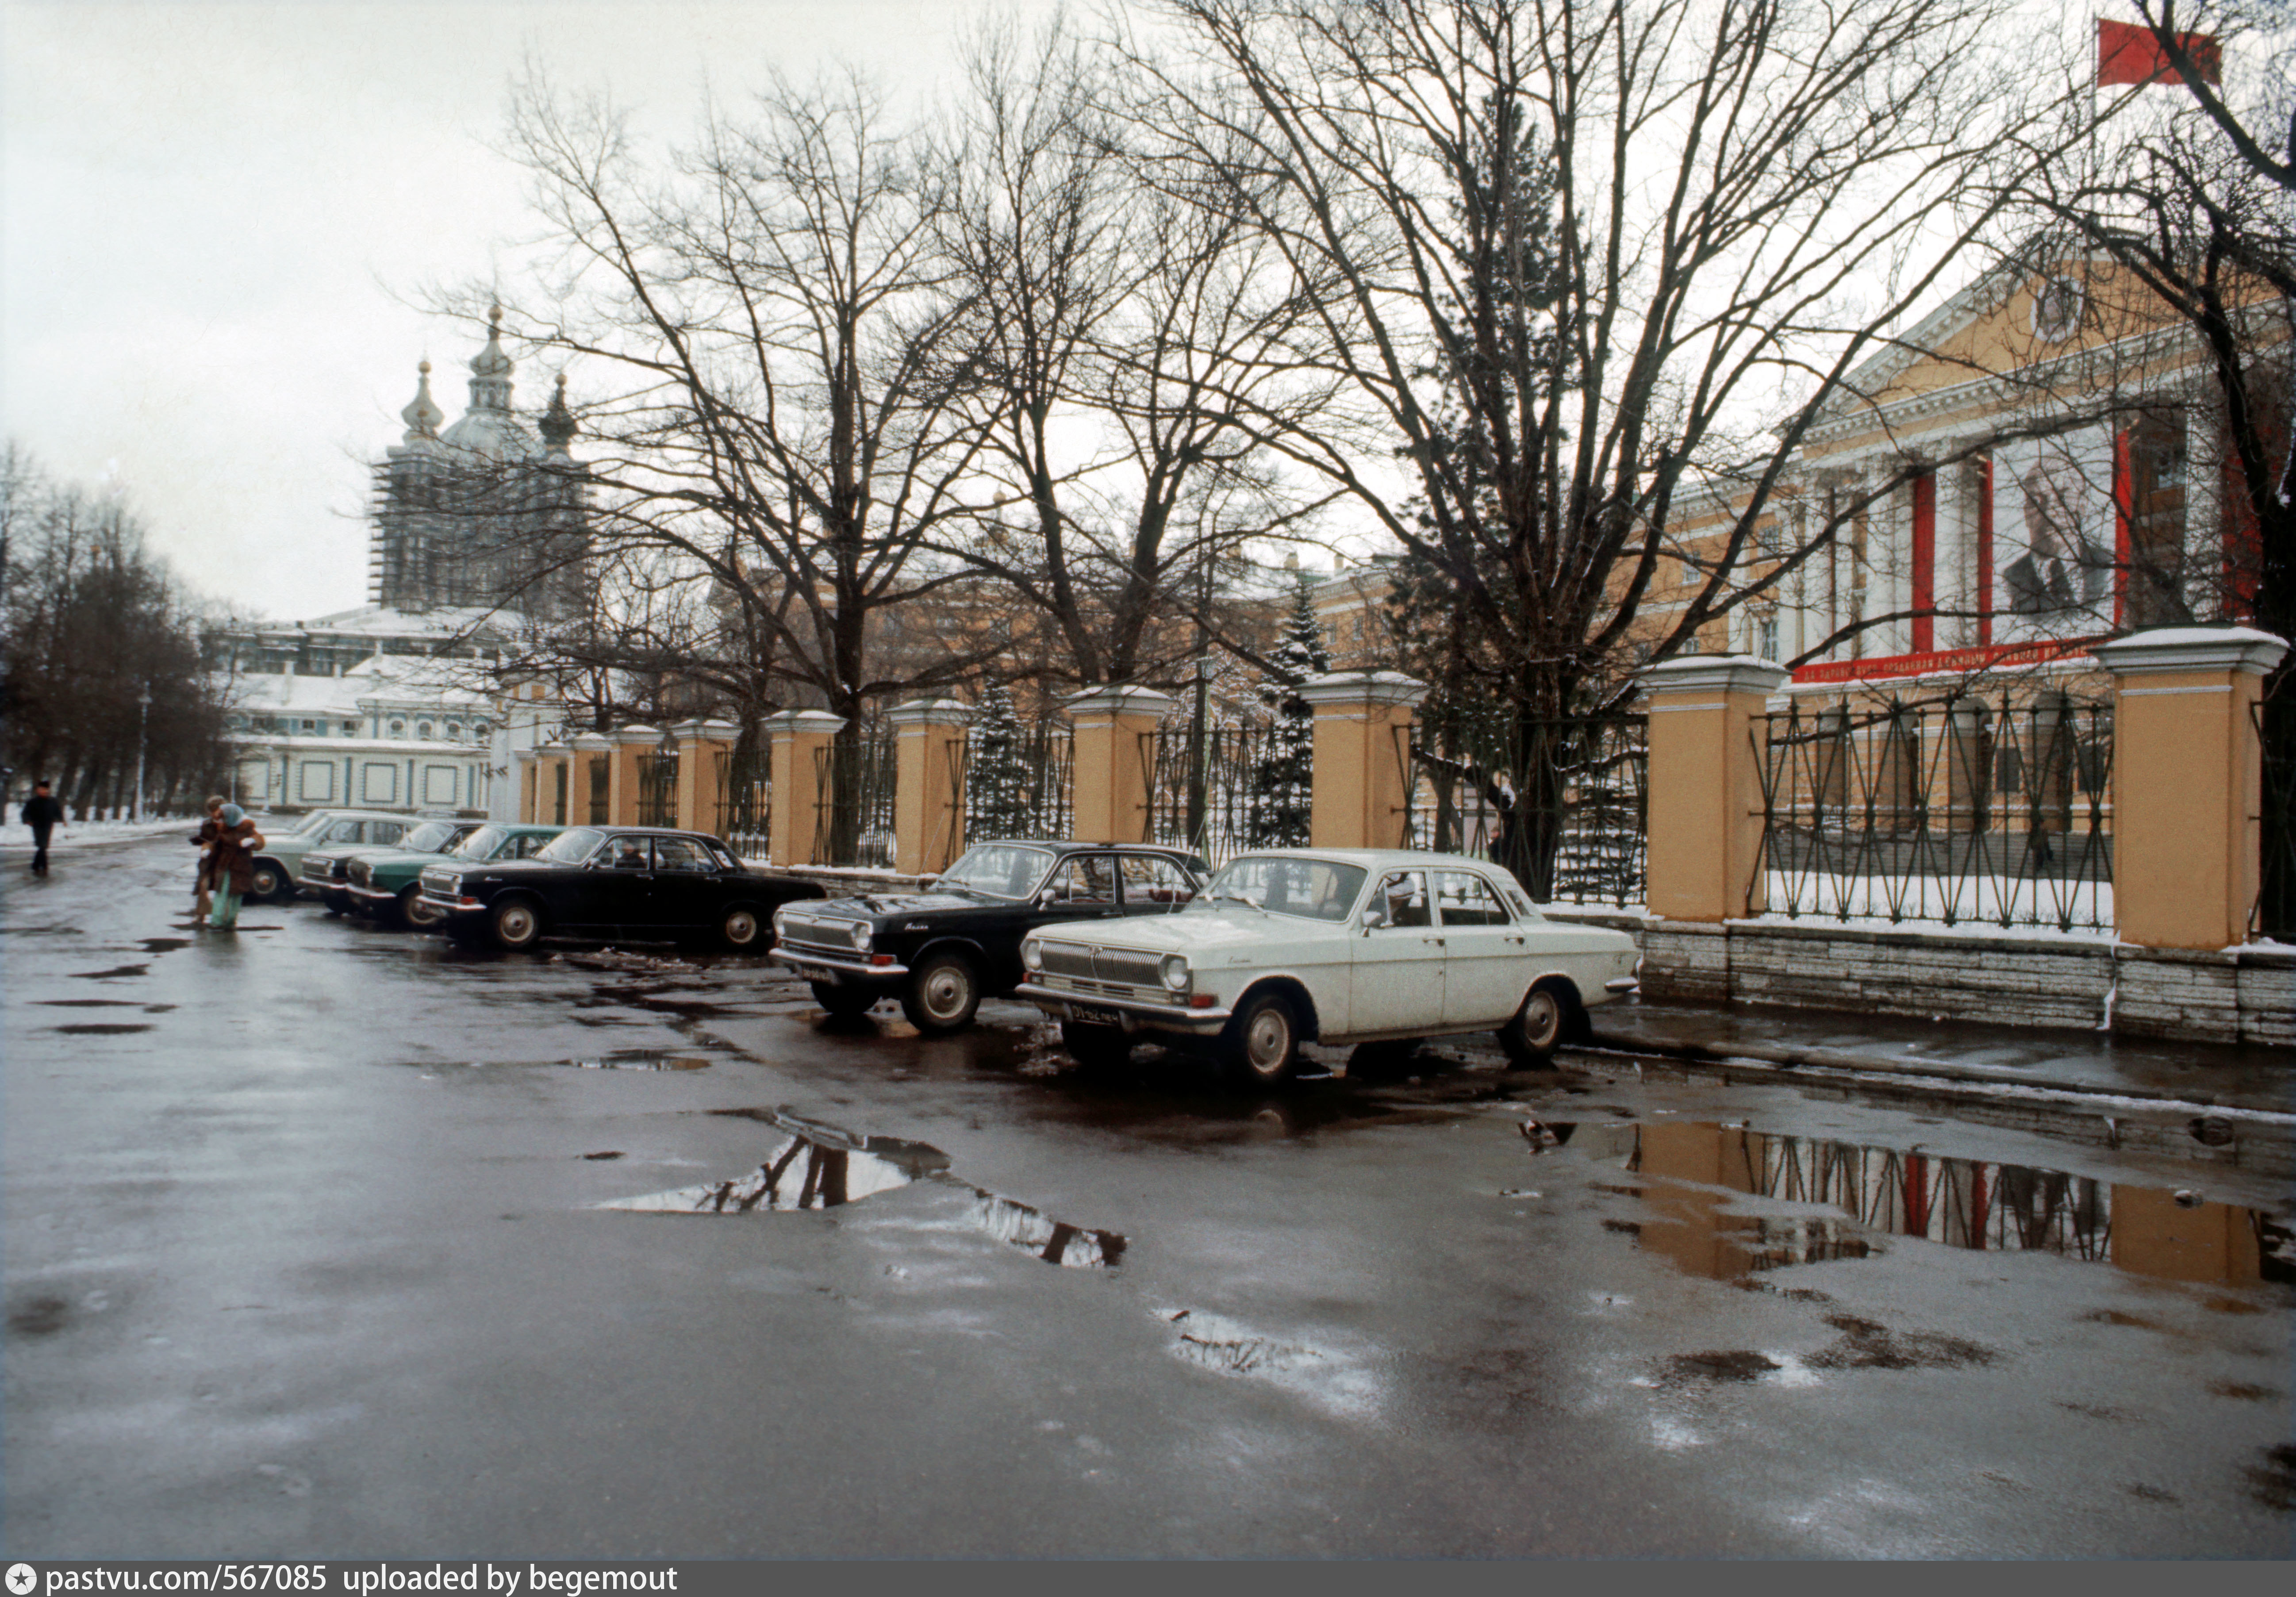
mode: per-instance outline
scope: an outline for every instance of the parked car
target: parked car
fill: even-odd
[[[818,885],[747,869],[717,837],[664,829],[585,827],[567,830],[527,859],[441,862],[423,867],[419,878],[424,906],[438,911],[449,935],[511,949],[527,948],[548,935],[684,941],[709,937],[735,952],[761,950],[769,942],[771,916],[786,902],[824,897]]]
[[[529,859],[567,829],[558,825],[482,823],[456,827],[455,834],[435,848],[423,848],[425,828],[409,835],[404,849],[365,850],[348,859],[346,890],[352,912],[419,930],[439,924],[439,911],[422,901],[420,874],[427,867],[449,862],[481,864]]]
[[[254,861],[254,883],[249,897],[259,901],[286,901],[295,897],[300,864],[311,851],[321,847],[351,847],[397,844],[420,820],[402,814],[348,809],[314,811],[290,831],[274,831],[274,817],[257,816],[258,830],[266,841]]]
[[[348,886],[348,870],[353,859],[364,854],[410,849],[428,855],[442,854],[486,823],[477,821],[428,820],[418,823],[396,842],[368,845],[331,845],[313,849],[303,856],[297,880],[299,889],[317,895],[331,914],[348,913],[355,907]]]
[[[1024,934],[1045,924],[1177,913],[1193,901],[1211,872],[1203,859],[1183,849],[1142,845],[1102,845],[1029,840],[978,844],[937,878],[929,891],[860,896],[783,912],[776,920],[776,959],[809,979],[816,999],[833,1015],[859,1014],[883,998],[898,998],[910,1022],[924,1032],[948,1032],[969,1025],[982,997],[1010,993],[1023,978],[1020,947]]]
[[[1459,856],[1397,851],[1312,850],[1250,853],[1230,862],[1188,909],[1168,919],[1078,930],[1047,926],[1029,934],[1021,948],[1028,976],[1017,994],[1062,1022],[1064,1044],[1081,1064],[1122,1058],[1137,1037],[1210,1045],[1241,1078],[1279,1083],[1295,1072],[1300,1042],[1407,1047],[1426,1037],[1493,1030],[1513,1064],[1546,1065],[1561,1042],[1582,1027],[1585,1011],[1636,987],[1636,947],[1624,932],[1543,918],[1511,872],[1484,861]]]

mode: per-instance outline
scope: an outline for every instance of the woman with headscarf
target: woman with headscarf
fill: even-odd
[[[254,853],[263,844],[253,822],[240,806],[226,801],[209,826],[213,828],[212,850],[206,866],[205,883],[213,895],[213,907],[207,924],[218,929],[234,929],[242,898],[252,889]]]

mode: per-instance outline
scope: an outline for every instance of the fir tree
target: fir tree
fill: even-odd
[[[1033,827],[1032,780],[1026,734],[1014,712],[1010,689],[1002,683],[992,683],[985,692],[979,714],[970,732],[966,799],[968,842],[990,841],[1026,835]]]
[[[1313,722],[1310,707],[1294,691],[1305,682],[1331,669],[1308,581],[1303,577],[1295,588],[1292,610],[1278,645],[1270,657],[1275,674],[1262,682],[1258,693],[1272,721],[1252,773],[1247,841],[1251,847],[1299,846],[1308,842],[1312,788]]]

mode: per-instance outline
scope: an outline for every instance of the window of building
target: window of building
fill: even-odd
[[[427,720],[417,723],[416,734],[419,739],[429,740],[434,736],[433,724]]]
[[[1755,646],[1753,651],[1759,658],[1773,660],[1780,659],[1779,642],[1779,621],[1775,611],[1758,614],[1755,623]]]
[[[390,722],[390,733],[392,737],[403,737],[406,730],[406,725],[404,719],[394,719]]]
[[[462,736],[463,729],[462,724],[457,721],[451,721],[447,724],[446,730],[447,736],[450,739],[458,739]]]
[[[488,737],[491,732],[489,723],[482,720],[472,723],[472,736],[482,739]]]
[[[316,735],[319,729],[319,723],[315,719],[306,718],[300,721],[300,730],[303,734],[309,735]]]

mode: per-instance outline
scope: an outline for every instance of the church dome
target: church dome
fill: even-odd
[[[441,435],[442,441],[456,449],[490,460],[515,462],[537,458],[542,451],[532,431],[518,420],[511,407],[512,363],[500,344],[503,309],[497,304],[490,309],[488,342],[471,362],[470,409]]]

